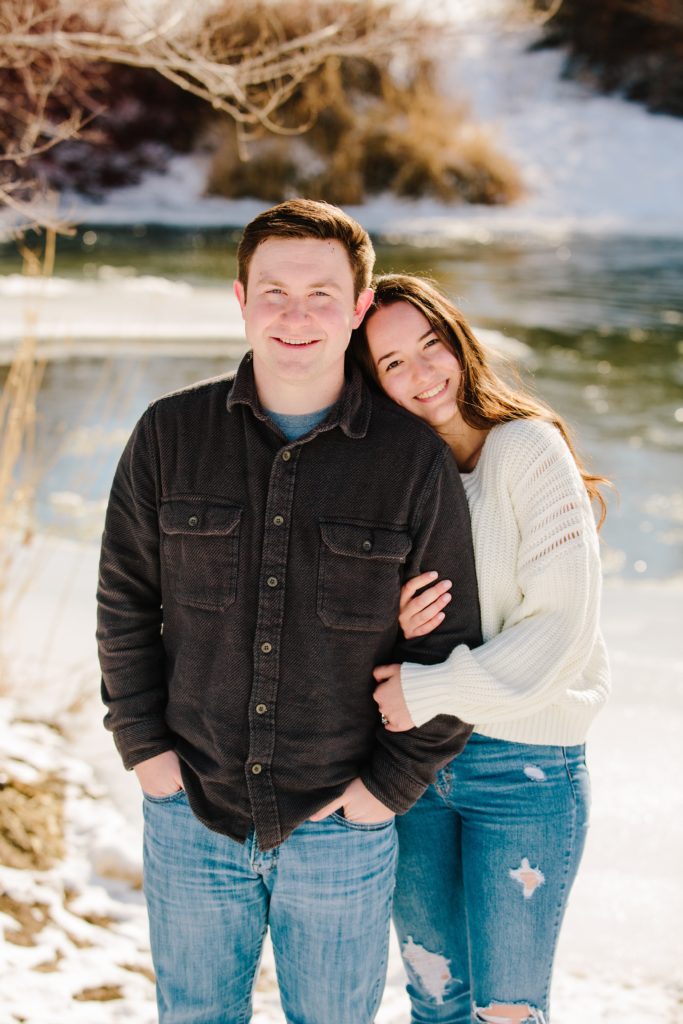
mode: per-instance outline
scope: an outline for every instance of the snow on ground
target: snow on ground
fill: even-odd
[[[94,639],[94,596],[97,556],[96,548],[38,536],[29,547],[18,548],[4,609],[2,660],[11,669],[9,695],[0,702],[0,785],[12,778],[38,782],[44,772],[56,772],[65,779],[68,854],[47,872],[0,867],[0,1024],[151,1024],[156,1019],[144,906],[139,887],[141,813],[136,779],[121,768],[110,736],[102,729]],[[593,728],[589,750],[594,789],[593,828],[560,945],[555,990],[555,1024],[638,1024],[647,1019],[669,1024],[683,1024],[683,996],[680,865],[683,861],[683,801],[673,752],[679,750],[683,716],[683,659],[678,638],[683,607],[683,579],[658,584],[611,582],[606,586],[603,621],[614,670],[614,699]],[[408,1024],[401,960],[392,946],[389,980],[377,1024]],[[267,949],[255,999],[254,1024],[282,1024],[271,953]],[[17,928],[18,905],[28,914],[22,929]],[[60,732],[38,723],[54,719]]]

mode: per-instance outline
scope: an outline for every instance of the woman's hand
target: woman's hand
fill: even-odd
[[[400,663],[376,667],[373,671],[374,678],[381,684],[373,692],[373,697],[377,704],[387,731],[394,732],[403,732],[415,727],[403,695],[400,676]]]
[[[423,636],[431,632],[439,626],[445,617],[443,609],[450,601],[452,596],[449,592],[452,585],[451,580],[442,580],[429,587],[438,577],[437,572],[425,572],[411,579],[401,588],[399,622],[406,639],[411,639]],[[416,597],[416,592],[424,587],[428,588]]]

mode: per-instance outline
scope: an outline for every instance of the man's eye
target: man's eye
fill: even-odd
[[[328,297],[328,293],[324,291],[318,290],[312,294],[316,297]]]

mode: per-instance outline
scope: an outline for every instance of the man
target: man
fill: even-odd
[[[145,884],[161,1024],[242,1024],[250,1018],[252,990],[266,928],[270,926],[284,1011],[291,1024],[371,1024],[383,989],[396,852],[393,815],[408,810],[442,765],[463,748],[471,727],[444,715],[406,734],[384,730],[372,698],[372,666],[397,660],[442,661],[457,643],[480,643],[476,585],[465,498],[449,452],[430,428],[366,387],[356,367],[345,368],[345,348],[371,302],[374,253],[366,232],[342,211],[323,203],[294,199],[265,212],[246,227],[238,252],[239,280],[234,284],[251,350],[234,375],[198,384],[153,403],[133,431],[114,478],[102,546],[98,633],[107,719],[126,767],[135,769],[145,796]],[[425,567],[454,579],[456,596],[439,631],[419,641],[397,643],[399,587]]]

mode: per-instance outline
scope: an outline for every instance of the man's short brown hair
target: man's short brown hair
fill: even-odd
[[[265,211],[252,220],[245,228],[237,251],[238,267],[238,278],[246,293],[249,268],[252,256],[260,244],[270,238],[338,240],[346,248],[354,281],[354,293],[356,300],[361,291],[369,286],[375,261],[375,252],[368,234],[356,221],[339,208],[327,202],[296,198],[281,203]]]

